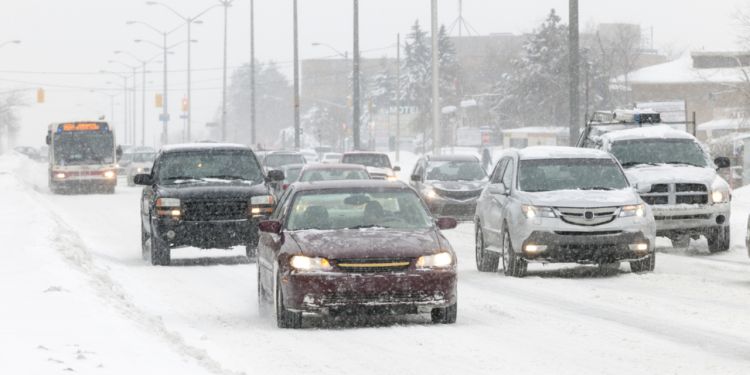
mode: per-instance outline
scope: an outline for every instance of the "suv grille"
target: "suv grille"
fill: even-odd
[[[389,272],[400,271],[408,269],[412,263],[410,258],[384,258],[376,259],[358,258],[356,259],[337,259],[334,263],[339,269],[346,272],[359,273]]]
[[[592,226],[605,224],[614,220],[618,209],[617,207],[602,207],[598,208],[556,208],[562,220],[568,223],[577,225]]]
[[[674,183],[672,184],[657,184],[653,185],[649,193],[642,194],[642,198],[648,205],[687,204],[708,204],[708,189],[706,185],[695,183]]]
[[[183,202],[183,214],[186,221],[198,221],[239,220],[248,218],[248,214],[247,209],[248,205],[246,201],[224,200],[195,200]]]
[[[478,197],[481,194],[482,190],[446,190],[434,188],[434,191],[440,196],[457,200],[467,200]]]

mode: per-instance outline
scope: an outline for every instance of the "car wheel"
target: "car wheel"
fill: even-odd
[[[283,294],[281,286],[280,276],[278,274],[276,278],[275,308],[277,324],[278,328],[290,328],[294,329],[301,328],[302,324],[302,313],[286,310],[283,303]]]
[[[517,277],[524,277],[528,266],[528,262],[517,255],[513,249],[509,232],[506,224],[503,234],[502,243],[503,241],[503,261],[504,273],[506,276]]]
[[[728,225],[724,227],[713,228],[706,234],[708,245],[709,251],[712,253],[722,252],[728,250],[730,246],[730,229]]]
[[[171,261],[171,250],[167,242],[157,236],[152,235],[154,232],[152,228],[150,239],[151,239],[150,255],[151,264],[154,265],[168,266]]]
[[[433,308],[431,311],[431,319],[433,323],[438,324],[454,324],[457,319],[457,302],[451,305],[444,308]]]
[[[481,272],[494,272],[498,271],[499,257],[497,254],[487,251],[485,246],[483,232],[479,223],[476,224],[475,250],[475,254],[477,269]]]
[[[653,272],[655,268],[655,252],[652,252],[648,258],[636,261],[632,261],[628,264],[630,264],[631,271],[636,273]]]
[[[686,234],[683,235],[675,236],[671,238],[670,239],[674,248],[686,248],[689,246],[690,240],[690,236]]]
[[[148,260],[149,250],[147,246],[148,238],[148,236],[142,223],[141,226],[141,241],[142,259],[144,260]]]

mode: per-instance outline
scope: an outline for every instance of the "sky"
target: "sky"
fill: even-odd
[[[141,24],[125,25],[130,20],[146,22],[161,30],[171,30],[185,23],[165,8],[138,0],[1,0],[0,5],[0,41],[20,39],[21,43],[0,47],[0,93],[20,89],[28,105],[21,110],[22,124],[20,143],[37,146],[43,142],[46,127],[50,122],[113,116],[113,123],[120,128],[124,114],[122,91],[123,78],[103,71],[132,75],[132,70],[124,66],[138,64],[133,59],[115,50],[127,51],[143,59],[156,58],[147,68],[146,115],[146,143],[154,143],[160,130],[159,109],[154,108],[154,95],[162,90],[162,68],[160,50],[150,44],[133,42],[138,39],[161,43],[161,35]],[[653,30],[655,47],[676,54],[697,50],[736,50],[739,26],[735,16],[739,10],[750,8],[750,1],[732,0],[692,1],[666,0],[579,0],[581,30],[600,23],[623,22],[640,24],[644,30]],[[213,121],[221,104],[223,8],[217,6],[200,17],[204,23],[192,26],[192,38],[193,96],[192,102],[194,135],[200,138],[205,123]],[[396,33],[406,34],[416,19],[428,29],[430,10],[430,0],[360,0],[360,45],[363,57],[394,56]],[[352,50],[352,0],[298,0],[300,59],[334,56],[336,52],[324,46],[312,46],[314,42],[325,43],[342,52]],[[463,0],[463,18],[480,34],[507,32],[519,34],[532,31],[553,7],[567,21],[568,0],[509,1],[505,0]],[[274,60],[287,72],[291,72],[292,46],[292,0],[255,0],[256,26],[256,57],[261,61]],[[249,0],[235,0],[228,10],[228,65],[230,69],[249,61]],[[187,54],[184,42],[168,56],[169,107],[172,115],[171,128],[182,126],[177,114],[187,83]],[[185,16],[195,15],[216,4],[218,0],[162,0]],[[439,23],[450,25],[458,16],[458,0],[438,0]],[[181,27],[168,36],[169,45],[187,40],[187,28]],[[35,89],[42,87],[46,93],[45,104],[35,104]],[[136,118],[140,132],[141,122],[140,74]]]

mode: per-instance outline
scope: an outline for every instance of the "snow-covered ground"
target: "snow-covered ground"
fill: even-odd
[[[446,234],[459,255],[459,313],[456,325],[431,325],[427,317],[378,319],[374,324],[315,325],[305,330],[278,330],[273,320],[257,313],[255,265],[245,261],[242,250],[202,252],[194,249],[176,250],[177,261],[170,267],[153,267],[140,260],[139,189],[119,186],[116,195],[51,195],[46,188],[46,166],[16,156],[0,156],[0,247],[3,257],[0,266],[0,374],[49,374],[69,371],[88,374],[222,373],[323,374],[450,374],[749,374],[750,370],[750,264],[744,244],[745,227],[750,205],[750,188],[734,191],[731,251],[710,256],[703,240],[686,249],[672,249],[668,240],[661,240],[654,274],[632,275],[624,264],[619,272],[601,273],[594,266],[530,266],[530,275],[522,280],[475,271],[473,225],[463,224]],[[402,179],[407,179],[416,156],[401,154]]]

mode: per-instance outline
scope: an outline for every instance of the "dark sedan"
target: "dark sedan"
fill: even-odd
[[[488,182],[488,177],[478,158],[471,155],[444,155],[442,156],[425,156],[416,163],[412,174],[410,183],[426,202],[433,214],[440,215],[454,216],[462,220],[473,220],[477,199]]]
[[[433,323],[455,323],[457,314],[456,285],[457,281],[456,256],[440,229],[454,228],[457,222],[451,218],[433,219],[422,202],[412,189],[400,182],[360,180],[292,184],[283,196],[270,220],[261,221],[258,266],[258,290],[260,307],[273,302],[278,326],[284,328],[301,328],[303,314],[328,315],[356,312],[403,314],[430,313]]]
[[[270,180],[282,180],[284,175],[279,171],[270,172],[268,178],[264,173],[251,149],[241,145],[207,143],[199,144],[165,146],[158,154],[150,174],[139,174],[135,176],[135,184],[144,185],[141,200],[142,256],[155,265],[170,265],[171,250],[178,247],[189,246],[204,248],[228,248],[239,245],[246,247],[248,257],[255,257],[258,238],[257,223],[272,212],[275,200],[269,188]]]

